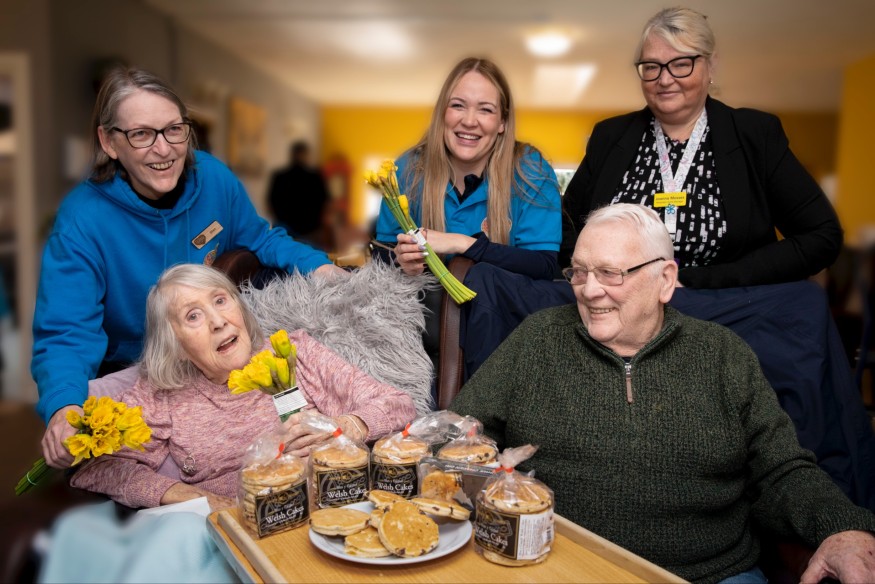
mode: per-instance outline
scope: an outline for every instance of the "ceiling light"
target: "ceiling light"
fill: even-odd
[[[526,45],[529,51],[533,54],[540,57],[555,57],[563,55],[570,49],[572,42],[569,36],[563,33],[556,31],[546,31],[526,37]]]

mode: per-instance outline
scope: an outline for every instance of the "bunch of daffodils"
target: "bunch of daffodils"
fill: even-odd
[[[382,196],[397,222],[406,233],[415,237],[425,248],[425,260],[427,265],[456,303],[461,304],[474,298],[476,293],[465,286],[449,272],[444,264],[421,234],[409,213],[409,205],[406,195],[400,193],[396,173],[397,168],[392,160],[385,160],[377,172],[369,171],[365,173],[366,182],[380,191]]]
[[[128,408],[123,402],[118,402],[108,397],[97,398],[92,396],[82,405],[83,415],[73,410],[67,411],[66,418],[69,424],[79,431],[62,443],[75,458],[71,466],[76,466],[84,460],[114,453],[125,446],[140,451],[144,450],[143,444],[151,441],[151,429],[143,420],[141,407]],[[45,459],[41,457],[18,483],[15,490],[16,495],[20,495],[38,484],[51,469],[46,463]]]
[[[241,370],[235,370],[230,373],[228,381],[228,386],[232,394],[241,394],[256,389],[260,390],[270,395],[274,395],[294,387],[296,382],[295,370],[297,357],[296,347],[290,341],[288,334],[285,330],[279,330],[270,337],[273,352],[269,350],[265,350],[253,356],[249,363]]]

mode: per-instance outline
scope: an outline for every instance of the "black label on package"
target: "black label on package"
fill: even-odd
[[[367,500],[368,489],[369,485],[368,464],[357,468],[344,469],[316,470],[315,475],[317,492],[316,497],[317,504],[320,508],[331,507],[336,507]]]
[[[372,472],[371,489],[390,492],[405,498],[410,498],[416,496],[418,488],[417,463],[403,464],[393,464],[374,462],[372,466]]]
[[[290,529],[309,522],[309,500],[305,480],[286,489],[261,496],[255,496],[255,516],[258,535],[262,537]]]
[[[478,501],[476,505],[477,514],[474,523],[474,533],[475,543],[481,547],[511,559],[517,559],[517,541],[520,516],[511,514],[504,514],[484,505]]]

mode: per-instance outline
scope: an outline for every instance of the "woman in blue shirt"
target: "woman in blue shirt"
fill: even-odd
[[[462,255],[476,261],[464,283],[480,295],[489,293],[489,282],[520,276],[529,279],[552,279],[558,275],[557,257],[561,236],[561,202],[554,170],[537,149],[515,140],[515,113],[510,89],[504,75],[495,64],[486,59],[466,58],[455,66],[445,81],[432,114],[431,124],[422,140],[397,160],[400,190],[409,197],[411,218],[426,231],[424,235],[435,252],[442,255]],[[424,253],[413,237],[403,232],[384,202],[376,226],[376,240],[394,246],[394,258],[405,273],[416,276],[425,270]],[[472,329],[461,340],[461,345],[479,346],[482,339],[472,340]],[[464,306],[464,316],[478,309],[476,298]]]

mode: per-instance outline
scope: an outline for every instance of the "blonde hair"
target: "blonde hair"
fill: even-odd
[[[524,154],[531,151],[542,157],[539,151],[529,144],[519,143],[515,141],[515,116],[513,100],[507,80],[497,65],[488,59],[469,57],[457,63],[446,79],[438,97],[427,132],[410,151],[410,161],[405,171],[405,177],[411,186],[408,196],[412,199],[420,199],[422,227],[445,231],[446,221],[444,204],[448,177],[453,175],[452,165],[444,137],[446,112],[452,93],[464,75],[470,72],[477,72],[491,82],[498,91],[500,117],[506,129],[498,135],[484,171],[484,178],[488,178],[487,215],[490,241],[507,245],[511,228],[511,198],[513,194],[524,197],[521,180],[533,188],[535,187],[522,168]],[[529,161],[526,166],[535,166]]]
[[[641,61],[643,47],[651,33],[664,39],[673,49],[684,52],[690,49],[709,60],[713,57],[716,49],[716,43],[714,34],[707,21],[706,16],[692,9],[683,7],[673,7],[662,10],[648,20],[642,32],[635,56],[635,62]]]

